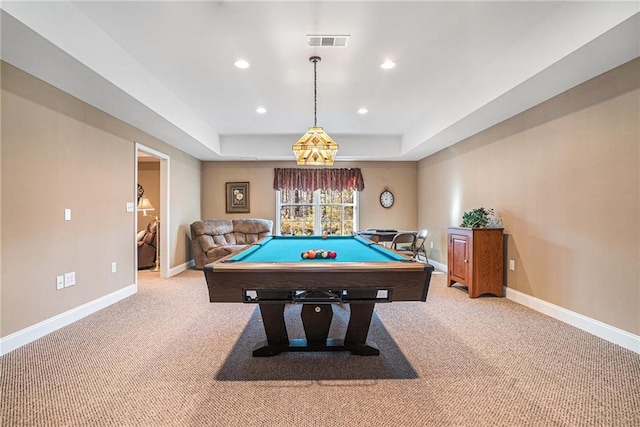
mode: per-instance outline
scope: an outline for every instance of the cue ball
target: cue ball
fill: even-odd
[[[315,312],[318,313],[321,311],[321,307],[317,306],[315,308]]]

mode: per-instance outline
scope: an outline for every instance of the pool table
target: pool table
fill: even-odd
[[[374,342],[367,340],[368,333],[375,304],[402,301],[426,301],[433,266],[407,258],[369,240],[356,236],[274,236],[265,238],[240,251],[203,266],[211,302],[259,303],[267,340],[257,345],[253,352],[253,356],[270,356],[287,351],[347,351],[359,355],[379,355],[379,350]],[[332,304],[349,304],[350,316],[344,339],[328,339],[328,333],[333,315]],[[301,315],[305,339],[289,339],[285,325],[284,310],[286,304],[303,304]],[[322,257],[321,250],[316,258],[303,257],[304,253],[318,249],[324,250],[326,258]]]

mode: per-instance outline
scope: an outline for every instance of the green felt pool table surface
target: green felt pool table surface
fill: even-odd
[[[368,240],[357,236],[328,236],[324,238],[320,236],[275,236],[266,238],[247,249],[226,260],[226,262],[255,263],[283,263],[304,262],[308,263],[323,262],[328,264],[337,263],[362,262],[406,262],[408,259]],[[336,252],[336,259],[325,258],[303,259],[301,253],[317,249]]]

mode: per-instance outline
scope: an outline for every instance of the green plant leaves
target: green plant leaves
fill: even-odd
[[[463,213],[462,218],[462,222],[459,227],[478,228],[485,228],[490,222],[491,218],[494,214],[493,209],[487,209],[480,207]]]

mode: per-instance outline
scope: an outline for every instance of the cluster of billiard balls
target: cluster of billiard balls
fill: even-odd
[[[337,257],[337,253],[334,251],[329,251],[322,249],[314,249],[306,251],[301,253],[301,259],[334,259]]]

